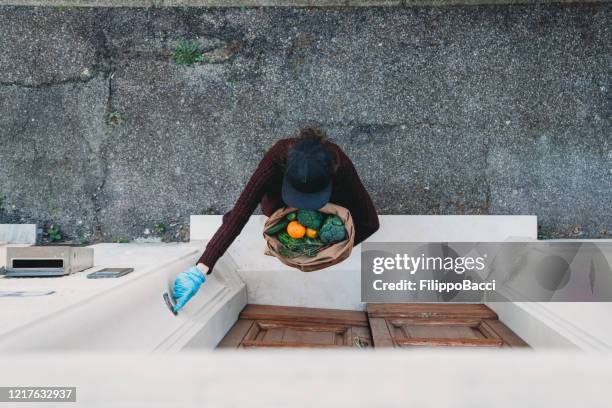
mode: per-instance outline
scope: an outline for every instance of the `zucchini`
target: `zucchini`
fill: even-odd
[[[274,235],[282,231],[286,228],[289,223],[289,220],[283,219],[276,224],[266,230],[265,233],[268,235]]]
[[[285,218],[290,221],[297,219],[297,212],[294,212],[287,214]]]

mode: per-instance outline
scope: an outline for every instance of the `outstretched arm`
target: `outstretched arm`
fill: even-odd
[[[255,170],[233,208],[223,216],[223,223],[208,243],[203,254],[198,261],[198,266],[205,273],[210,273],[218,259],[223,255],[241,231],[261,200],[274,176],[280,171],[279,164],[283,147],[282,143],[277,142],[266,154]]]
[[[237,201],[232,210],[224,215],[222,224],[208,244],[203,254],[198,261],[196,265],[181,273],[174,280],[172,297],[176,303],[173,307],[173,311],[176,315],[199,290],[201,286],[206,280],[206,275],[210,273],[217,261],[224,253],[238,235],[261,200],[274,176],[280,171],[280,158],[283,152],[283,143],[277,142],[264,157],[257,167]]]

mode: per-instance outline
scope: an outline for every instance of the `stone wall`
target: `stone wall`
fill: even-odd
[[[26,221],[59,226],[65,237],[81,240],[113,240],[158,234],[166,239],[186,239],[189,215],[228,211],[266,149],[277,139],[291,135],[303,124],[319,124],[350,155],[381,214],[537,214],[544,235],[555,237],[609,237],[612,230],[612,146],[609,61],[611,57],[612,6],[605,4],[571,5],[442,7],[438,8],[278,9],[89,9],[0,7],[0,222]],[[181,39],[196,40],[211,58],[190,67],[177,65],[171,56]]]

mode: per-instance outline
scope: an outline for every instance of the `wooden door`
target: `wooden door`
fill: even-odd
[[[523,347],[528,346],[523,340],[498,320],[496,313],[486,306],[481,304],[367,304],[367,310],[373,341],[375,348],[388,347],[398,347],[407,348],[419,346],[434,347],[438,346],[499,347]]]
[[[372,344],[366,312],[322,309],[258,305],[248,305],[241,313],[238,321],[219,344],[218,348],[242,348],[265,347],[296,348],[329,348],[352,347],[361,348],[370,347]]]

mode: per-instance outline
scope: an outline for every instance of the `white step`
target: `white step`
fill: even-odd
[[[28,244],[32,245],[36,243],[37,233],[37,224],[0,224],[0,243],[11,244]]]
[[[554,348],[577,349],[588,351],[612,351],[612,325],[608,323],[609,317],[612,313],[612,303],[596,302],[497,302],[495,303],[487,303],[499,316],[502,321],[518,334],[535,349],[549,350]],[[597,240],[554,240],[554,242],[591,242],[612,244],[612,239],[599,239]],[[604,253],[609,264],[612,264],[612,254]]]
[[[68,404],[36,403],[15,403],[12,407],[123,408],[234,408],[239,407],[260,408],[288,407],[293,408],[334,407],[367,408],[377,407],[494,408],[606,408],[610,406],[610,384],[612,380],[612,355],[608,353],[589,355],[582,353],[534,353],[529,351],[469,349],[460,347],[451,349],[438,348],[434,349],[358,351],[333,351],[317,349],[285,351],[267,349],[235,351],[186,353],[168,356],[134,354],[54,353],[3,355],[0,376],[1,384],[60,385],[77,387],[77,403]]]
[[[255,304],[272,304],[277,305],[362,310],[364,306],[360,301],[360,246],[355,247],[351,256],[342,263],[320,271],[305,273],[286,266],[274,258],[263,254],[265,244],[262,235],[266,218],[262,215],[253,215],[239,236],[228,250],[238,266],[238,273],[247,286],[248,302]],[[537,240],[537,220],[535,216],[475,215],[447,215],[439,216],[417,215],[381,215],[380,220],[380,230],[368,240],[372,242],[448,242],[467,241],[484,242]],[[214,215],[193,215],[191,219],[191,237],[193,241],[210,239],[222,222],[222,217]]]
[[[176,275],[195,263],[200,249],[189,244],[96,244],[94,248],[94,268],[71,275],[58,278],[27,278],[11,279],[0,276],[0,286],[3,291],[31,291],[54,290],[54,295],[23,298],[0,298],[0,352],[62,350],[99,351],[128,350],[134,352],[171,351],[192,347],[214,347],[236,320],[239,313],[246,304],[246,292],[244,284],[235,273],[236,267],[227,256],[220,261],[215,275],[210,277],[197,296],[193,298],[177,317],[170,313],[162,299],[162,294]],[[133,267],[135,271],[118,279],[87,279],[86,274],[104,267]]]

